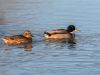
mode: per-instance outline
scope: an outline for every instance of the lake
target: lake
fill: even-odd
[[[100,75],[100,1],[88,0],[21,0],[0,0],[0,51],[0,75],[81,75]],[[59,28],[66,28],[70,23],[74,25],[81,30],[80,32],[76,32],[76,44],[69,44],[66,42],[50,42],[44,41],[43,33],[46,31]],[[2,40],[3,36],[8,35],[22,34],[25,30],[30,30],[32,33],[34,37],[33,38],[33,42],[31,45],[32,48],[28,49],[24,46],[23,45],[17,46],[5,46]]]

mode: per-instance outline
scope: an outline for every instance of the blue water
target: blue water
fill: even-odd
[[[99,0],[93,1],[95,0],[21,0],[0,0],[0,51],[0,75],[81,75],[100,75],[100,2]],[[66,28],[69,24],[73,24],[82,31],[76,33],[76,44],[69,44],[65,42],[48,42],[44,41],[43,32],[45,31],[54,29],[59,28]],[[21,34],[26,30],[30,30],[34,36],[33,39],[32,49],[27,49],[23,46],[5,46],[2,40],[3,36],[8,35]]]

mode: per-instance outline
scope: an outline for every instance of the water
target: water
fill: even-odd
[[[81,75],[100,75],[100,25],[100,14],[100,1],[88,0],[21,0],[0,0],[0,51],[0,75]],[[68,26],[69,24],[73,24],[81,30],[80,32],[76,33],[76,44],[69,44],[65,42],[45,42],[43,36],[43,32],[45,31],[54,29],[59,28],[64,28]],[[25,30],[30,30],[34,36],[33,39],[32,49],[27,49],[23,46],[6,46],[4,45],[2,40],[1,40],[4,35],[22,34]]]

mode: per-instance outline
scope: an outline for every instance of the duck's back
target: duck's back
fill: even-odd
[[[31,38],[27,38],[22,35],[17,35],[13,36],[5,36],[3,39],[6,44],[19,44],[31,42],[33,40]]]
[[[66,33],[68,32],[64,29],[55,29],[57,30],[48,31],[48,33],[52,35],[55,34],[61,34]]]

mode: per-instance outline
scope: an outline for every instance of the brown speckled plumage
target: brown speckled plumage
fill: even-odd
[[[24,35],[20,35],[8,36],[4,36],[3,40],[5,44],[23,44],[32,43],[32,35],[30,31],[26,31],[22,34]]]

